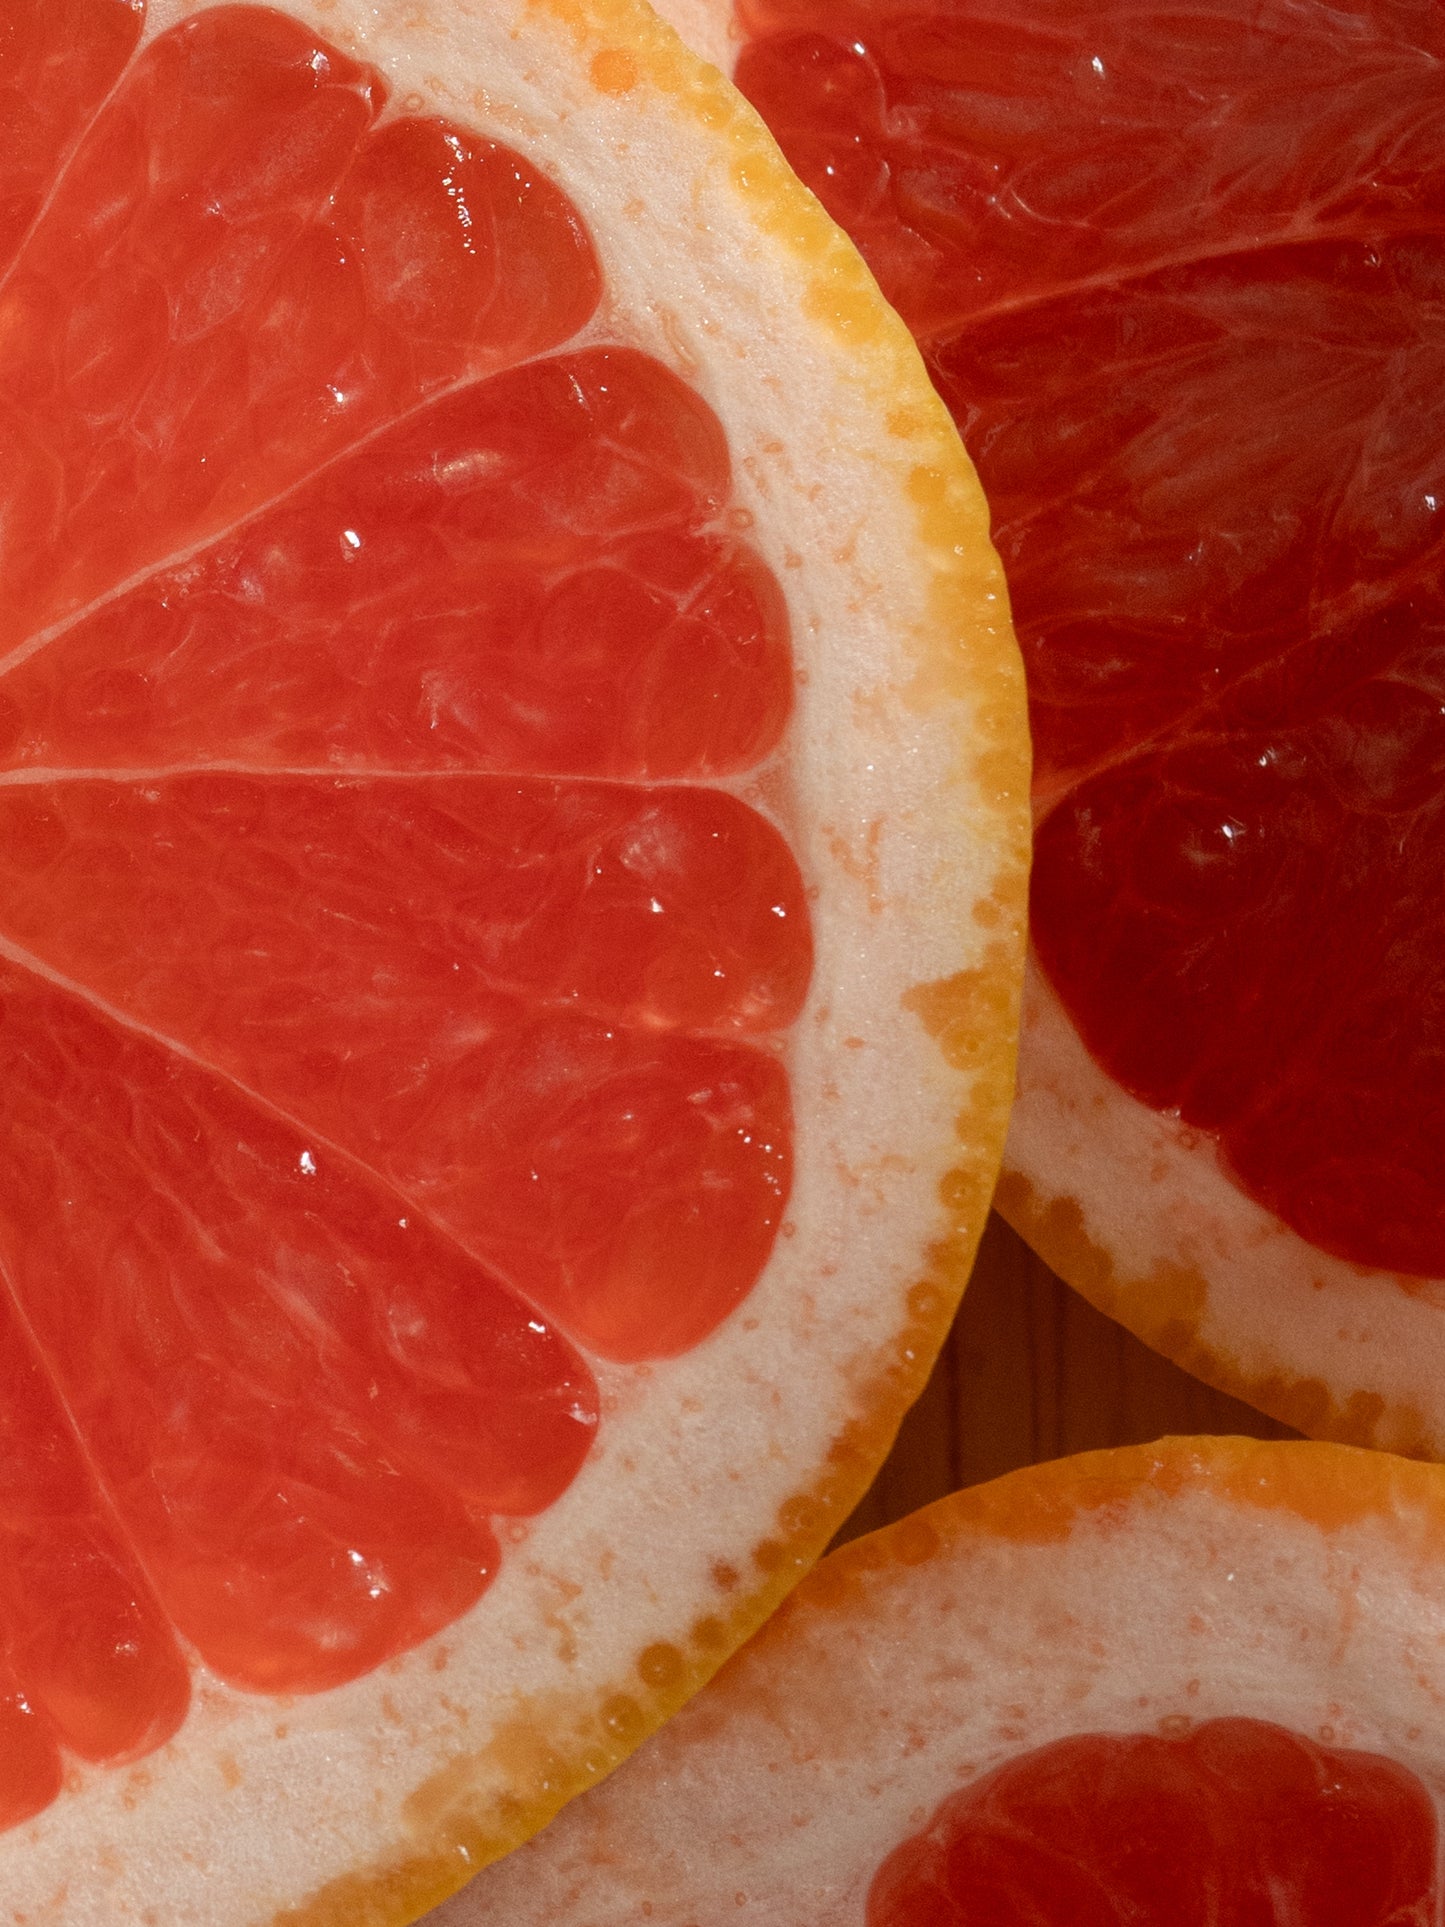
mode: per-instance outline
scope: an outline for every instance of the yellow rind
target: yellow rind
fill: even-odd
[[[901,1335],[894,1353],[859,1390],[860,1417],[836,1438],[825,1476],[782,1507],[777,1534],[753,1548],[759,1578],[727,1614],[697,1627],[690,1650],[676,1653],[668,1681],[650,1686],[642,1677],[617,1682],[584,1713],[568,1705],[540,1718],[532,1707],[510,1735],[528,1770],[508,1807],[479,1813],[469,1804],[465,1760],[413,1795],[412,1809],[424,1814],[428,1845],[415,1855],[332,1881],[304,1905],[275,1915],[275,1927],[405,1927],[460,1889],[473,1875],[533,1837],[569,1801],[602,1779],[707,1684],[732,1653],[758,1632],[807,1575],[865,1491],[896,1436],[902,1418],[921,1392],[955,1315],[974,1259],[996,1173],[980,1160],[959,1166],[946,1182],[953,1229],[932,1249],[930,1270],[909,1295],[914,1324]],[[1003,1131],[1011,1086],[1011,1062],[1006,1075],[990,1079],[964,1124]],[[948,986],[922,986],[920,1001],[930,1009],[954,1007]],[[980,990],[993,1003],[1008,1004],[1008,988],[995,982]],[[936,1032],[945,1051],[958,1026],[950,1018]],[[855,1542],[873,1558],[886,1533]],[[897,1556],[910,1563],[906,1532]],[[831,1569],[852,1547],[825,1562]]]
[[[1229,1436],[1172,1436],[1141,1445],[1103,1449],[1028,1467],[941,1498],[902,1519],[842,1546],[815,1568],[755,1642],[754,1650],[786,1643],[796,1615],[821,1613],[847,1619],[858,1604],[867,1603],[877,1575],[947,1559],[965,1543],[987,1538],[1037,1546],[1064,1541],[1082,1520],[1144,1503],[1162,1505],[1188,1492],[1203,1493],[1237,1508],[1287,1514],[1325,1533],[1370,1520],[1390,1531],[1405,1557],[1437,1566],[1445,1554],[1445,1480],[1439,1466],[1355,1446],[1323,1441],[1271,1441]]]
[[[1026,1177],[1006,1169],[1000,1176],[994,1201],[999,1213],[1053,1270],[1092,1304],[1201,1381],[1318,1440],[1396,1454],[1406,1459],[1435,1460],[1440,1456],[1423,1414],[1402,1403],[1362,1389],[1339,1398],[1319,1378],[1253,1370],[1221,1345],[1207,1343],[1200,1333],[1209,1297],[1209,1284],[1199,1271],[1160,1261],[1147,1277],[1121,1276],[1112,1254],[1088,1236],[1079,1203],[1064,1196],[1044,1203]]]
[[[1277,1441],[1211,1436],[1169,1437],[1143,1445],[1099,1450],[1024,1469],[949,1496],[834,1553],[809,1583],[805,1597],[815,1602],[825,1590],[836,1603],[862,1575],[891,1567],[917,1565],[942,1556],[965,1538],[986,1537],[1035,1544],[1065,1539],[1079,1519],[1153,1497],[1163,1504],[1188,1491],[1203,1492],[1239,1507],[1282,1512],[1325,1532],[1373,1518],[1392,1524],[1411,1547],[1435,1556],[1445,1549],[1445,1482],[1438,1467],[1362,1448],[1322,1441]]]
[[[570,1801],[606,1776],[707,1684],[727,1659],[762,1627],[812,1569],[867,1487],[895,1437],[902,1417],[921,1390],[958,1307],[980,1232],[960,1223],[957,1240],[938,1252],[935,1273],[914,1290],[919,1322],[901,1338],[894,1363],[880,1369],[869,1414],[835,1441],[833,1470],[782,1508],[777,1535],[757,1544],[753,1558],[762,1577],[728,1614],[698,1627],[690,1650],[668,1649],[668,1683],[649,1687],[640,1674],[598,1697],[588,1715],[571,1705],[558,1706],[550,1732],[540,1709],[530,1706],[507,1736],[520,1766],[515,1799],[481,1814],[469,1803],[465,1760],[418,1791],[409,1803],[423,1818],[429,1844],[414,1856],[345,1876],[328,1884],[307,1903],[274,1916],[275,1927],[406,1927],[461,1888],[473,1875],[533,1837]]]
[[[720,72],[693,57],[670,26],[633,0],[527,0],[529,11],[551,17],[590,56],[592,72],[622,69],[733,150],[731,181],[758,227],[794,255],[808,313],[845,349],[859,387],[912,462],[909,483],[919,534],[934,566],[933,615],[918,638],[918,681],[912,694],[920,706],[959,690],[964,658],[958,638],[968,636],[966,692],[986,695],[981,711],[985,737],[978,766],[998,808],[1018,823],[1017,859],[1026,878],[1031,840],[1027,811],[1031,764],[1027,732],[1018,727],[1025,689],[1001,565],[991,545],[987,503],[975,471],[907,327],[885,300],[858,250],[793,172],[764,122]],[[996,605],[997,621],[981,625],[975,613],[983,602]],[[1026,902],[1021,884],[1017,941],[1021,940]]]

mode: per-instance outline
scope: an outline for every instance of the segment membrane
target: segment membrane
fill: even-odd
[[[748,1289],[774,1240],[789,1181],[791,1123],[785,1075],[773,1055],[741,1040],[785,1028],[796,1018],[812,963],[802,879],[782,837],[753,812],[721,792],[461,777],[323,780],[210,773],[140,782],[69,781],[0,789],[0,934],[380,1171],[585,1342],[608,1356],[656,1356],[695,1344]]]
[[[88,1760],[129,1759],[168,1739],[185,1714],[189,1691],[188,1671],[150,1586],[98,1484],[56,1384],[44,1364],[12,1295],[8,1260],[0,1260],[0,1594],[0,1651],[10,1688],[0,1687],[0,1730],[9,1721],[10,1739],[0,1739],[0,1816],[6,1811],[6,1762],[31,1761],[30,1766],[13,1765],[8,1799],[18,1801],[60,1743]],[[16,1109],[16,1121],[24,1131],[23,1104]],[[5,1692],[17,1696],[7,1714]]]
[[[56,176],[132,54],[140,33],[143,15],[127,0],[8,0],[0,24],[0,275],[5,271],[42,206]]]
[[[745,769],[776,747],[791,704],[791,671],[785,610],[773,575],[724,525],[730,485],[728,451],[716,417],[677,378],[635,351],[612,349],[555,357],[448,394],[344,457],[224,538],[84,617],[0,678],[0,766],[95,769],[235,762],[249,768],[536,771],[634,777],[703,777]]]

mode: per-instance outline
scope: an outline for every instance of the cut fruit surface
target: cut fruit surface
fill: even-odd
[[[426,21],[405,5],[0,0],[0,1085],[0,1912],[61,1927],[378,1926],[410,1920],[616,1761],[711,1672],[809,1565],[878,1462],[948,1323],[992,1189],[1011,1085],[1027,844],[1023,688],[978,486],[910,343],[846,242],[805,198],[743,103],[632,0],[492,1]]]
[[[1440,1469],[1332,1445],[1181,1439],[1037,1466],[949,1498],[829,1557],[710,1687],[609,1780],[439,1911],[436,1927],[617,1927],[644,1918],[667,1927],[755,1921],[813,1927],[1242,1927],[1435,1927],[1445,1895],[1439,1840],[1445,1757],[1437,1715],[1445,1602],[1439,1557],[1445,1526],[1445,1480]]]
[[[898,1927],[922,1921],[964,1925],[985,1906],[999,1922],[1111,1927],[1121,1919],[1163,1927],[1203,1927],[1273,1918],[1307,1920],[1315,1927],[1427,1927],[1438,1908],[1436,1806],[1419,1777],[1377,1754],[1322,1746],[1272,1723],[1221,1718],[1173,1735],[1085,1735],[1031,1751],[943,1804],[925,1832],[903,1843],[881,1866],[868,1891],[868,1927]]]
[[[1445,1165],[1440,1092],[1445,946],[1438,882],[1444,849],[1442,339],[1441,17],[1408,3],[1209,0],[1186,15],[1139,0],[983,6],[972,0],[675,0],[669,11],[734,74],[911,325],[985,481],[1029,673],[1038,825],[1031,914],[1036,958],[1001,1208],[1074,1285],[1181,1363],[1305,1430],[1432,1455],[1445,1454]]]

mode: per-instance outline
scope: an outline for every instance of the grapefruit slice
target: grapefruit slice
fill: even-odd
[[[1445,1892],[1438,1845],[1445,1765],[1440,1719],[1445,1491],[1439,1468],[1329,1444],[1176,1439],[1037,1466],[952,1496],[830,1556],[700,1697],[612,1778],[438,1912],[435,1927],[617,1927],[645,1918],[660,1927],[784,1921],[806,1927],[1263,1927],[1433,1927]]]
[[[1036,750],[1035,958],[1001,1209],[1051,1264],[1102,1308],[1200,1375],[1308,1432],[1434,1456],[1445,1454],[1445,1140],[1440,1109],[1445,942],[1439,899],[1445,755],[1441,700],[1442,486],[1441,15],[1403,0],[1212,0],[1193,8],[1068,0],[736,0],[669,0],[668,11],[735,75],[912,327],[985,481],[1028,669]]]
[[[908,341],[846,243],[797,189],[744,104],[633,4],[187,6],[179,0],[6,0],[0,12],[0,444],[0,1082],[0,1894],[17,1923],[380,1923],[412,1918],[615,1761],[719,1663],[809,1564],[870,1474],[946,1327],[991,1190],[1010,1086],[1028,790],[1020,680],[977,485]]]

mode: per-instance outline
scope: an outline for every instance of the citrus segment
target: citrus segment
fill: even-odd
[[[59,968],[79,968],[102,991],[135,972],[135,1004],[150,1020],[185,1019],[209,1042],[233,1008],[238,1029],[270,980],[276,991],[258,1022],[302,1024],[284,981],[338,953],[304,1033],[323,1047],[350,1013],[321,1005],[324,994],[358,1000],[373,972],[399,976],[398,1001],[421,1006],[413,1023],[440,1027],[457,993],[499,994],[605,1013],[646,1031],[693,1027],[748,1034],[791,1024],[807,988],[810,953],[798,866],[775,828],[725,792],[672,786],[655,790],[457,777],[336,782],[211,771],[120,783],[82,779],[0,789],[7,836],[7,917],[18,936],[47,935]],[[220,977],[205,1008],[193,935],[176,922],[183,903],[213,930]],[[329,934],[344,917],[362,925],[353,955]],[[256,896],[259,925],[243,943],[243,918]],[[234,841],[237,863],[220,870],[219,846]]]
[[[201,1067],[9,968],[4,969],[6,1102],[4,1271],[117,1513],[176,1625],[219,1675],[263,1691],[315,1690],[367,1670],[454,1618],[479,1595],[498,1559],[488,1515],[540,1510],[569,1482],[592,1440],[597,1396],[587,1370],[532,1313],[354,1168]]]
[[[1439,1470],[1338,1447],[1179,1439],[1039,1466],[945,1500],[828,1558],[702,1695],[609,1780],[440,1910],[437,1926],[615,1927],[643,1917],[668,1927],[783,1920],[843,1927],[1119,1927],[1250,1927],[1301,1920],[1319,1927],[1428,1927],[1443,1899],[1438,1845],[1445,1767],[1437,1720],[1445,1490]]]
[[[16,159],[0,190],[26,224],[1,279],[0,1044],[7,1101],[0,1170],[7,1463],[0,1526],[17,1581],[0,1583],[0,1880],[10,1907],[61,1923],[401,1922],[537,1824],[691,1691],[807,1566],[876,1463],[948,1320],[991,1186],[1010,1077],[1024,839],[1020,684],[977,489],[905,339],[844,242],[800,194],[744,106],[631,0],[422,13],[397,3],[125,8],[64,8],[64,42],[16,0],[0,23],[0,84],[24,92],[73,52],[42,184]]]
[[[1433,882],[1440,864],[1435,801],[1408,798],[1431,779],[1408,765],[1422,733],[1410,712],[1441,707],[1409,674],[1424,639],[1403,608],[1369,635],[1326,639],[1351,658],[1344,690],[1330,702],[1318,656],[1289,668],[1314,684],[1305,717],[1286,723],[1275,691],[1252,684],[1169,743],[1077,788],[1046,819],[1036,840],[1036,948],[1098,1061],[1137,1097],[1214,1136],[1227,1166],[1250,1192],[1311,1244],[1353,1263],[1431,1276],[1445,1272],[1445,1170],[1441,1150],[1441,1091],[1430,1019],[1445,945],[1445,921]],[[1142,977],[1152,992],[1142,1005],[1125,991]]]
[[[809,0],[744,0],[711,8],[714,40],[731,10],[735,74],[808,182],[857,241],[910,326],[981,470],[1029,673],[1039,824],[1031,922],[1043,975],[1026,1040],[1004,1207],[1072,1281],[1181,1361],[1308,1429],[1445,1452],[1435,1321],[1382,1304],[1400,1285],[1422,1302],[1445,1271],[1445,1165],[1440,1154],[1441,852],[1441,339],[1440,20],[1407,4],[1206,6],[1189,14],[1137,4],[977,7],[968,0],[882,0],[824,8]],[[1061,1023],[1074,1027],[1103,1076],[1073,1077],[1054,1047]],[[1433,1362],[1414,1372],[1394,1336],[1402,1320]],[[1162,1115],[1157,1130],[1129,1117],[1124,1093]]]
[[[386,1177],[401,1213],[422,1209],[603,1356],[637,1358],[684,1349],[708,1332],[753,1283],[775,1236],[789,1188],[792,1128],[785,1072],[775,1057],[737,1040],[787,1028],[800,1011],[812,959],[798,866],[775,829],[724,792],[675,786],[654,790],[456,777],[335,782],[215,772],[115,783],[81,779],[0,789],[0,930],[28,954],[215,1069]]]
[[[199,553],[78,619],[12,669],[0,695],[0,755],[10,765],[77,768],[122,767],[141,741],[164,763],[233,760],[248,767],[540,771],[643,777],[709,776],[750,767],[776,748],[792,703],[787,617],[774,576],[726,524],[746,514],[732,503],[727,446],[720,425],[698,396],[653,359],[615,348],[539,361],[491,383],[466,385],[377,434]]]
[[[7,514],[0,560],[8,583],[2,641],[17,646],[130,577],[221,529],[439,387],[516,362],[569,339],[594,309],[600,288],[591,244],[573,208],[509,150],[432,119],[400,118],[374,129],[387,94],[380,77],[272,8],[223,6],[201,12],[149,45],[125,74],[63,171],[3,288],[8,496],[25,514]]]
[[[904,1843],[882,1864],[868,1891],[867,1927],[956,1927],[984,1916],[998,1927],[1113,1927],[1122,1919],[1147,1927],[1245,1927],[1248,1922],[1295,1919],[1324,1927],[1426,1927],[1437,1909],[1437,1807],[1418,1776],[1375,1754],[1321,1746],[1271,1723],[1240,1718],[1209,1721],[1182,1735],[1083,1735],[1027,1753],[946,1801],[925,1832]]]
[[[62,1772],[60,1754],[53,1735],[15,1683],[14,1675],[6,1668],[0,1670],[0,1798],[0,1826],[12,1827],[30,1818],[50,1804],[61,1789]]]
[[[74,1435],[65,1405],[9,1293],[0,1302],[0,1433],[4,1446],[0,1492],[4,1556],[0,1579],[0,1625],[8,1692],[19,1702],[6,1714],[13,1731],[4,1811],[32,1794],[37,1807],[56,1790],[59,1744],[88,1761],[129,1759],[166,1740],[184,1715],[190,1681],[175,1639]]]

